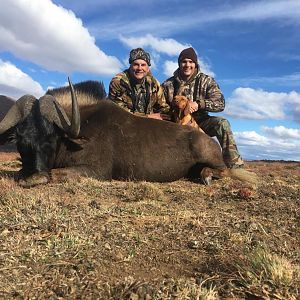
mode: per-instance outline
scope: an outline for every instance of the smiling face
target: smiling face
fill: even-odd
[[[196,68],[196,64],[193,60],[186,58],[184,59],[182,59],[179,64],[180,74],[182,78],[182,79],[187,80],[191,78],[194,73]]]
[[[142,59],[137,59],[133,61],[129,68],[130,74],[137,82],[140,82],[145,78],[149,71],[149,67],[147,63],[147,62]]]

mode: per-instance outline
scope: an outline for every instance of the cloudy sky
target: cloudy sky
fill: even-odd
[[[10,0],[0,0],[0,93],[16,99],[27,92],[39,97],[49,88],[65,85],[67,76],[71,76],[74,83],[86,80],[96,80],[103,81],[107,90],[110,79],[118,72],[128,67],[128,54],[131,49],[140,46],[150,52],[152,60],[152,72],[161,82],[173,74],[177,66],[177,57],[181,50],[191,45],[196,49],[202,71],[215,77],[221,88],[226,99],[226,110],[218,115],[228,118],[232,126],[239,149],[245,159],[300,160],[300,0],[184,0],[151,0],[142,2],[137,0]]]

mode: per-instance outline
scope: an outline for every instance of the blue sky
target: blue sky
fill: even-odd
[[[226,110],[218,115],[228,118],[232,126],[240,152],[245,159],[300,160],[300,0],[222,0],[184,0],[153,1],[123,0],[72,0],[0,0],[0,94],[16,98],[29,92],[39,98],[48,88],[66,85],[67,76],[71,76],[74,83],[86,80],[96,80],[103,81],[108,92],[108,85],[113,75],[128,67],[128,54],[131,49],[140,46],[150,52],[152,60],[151,70],[160,82],[171,76],[177,67],[177,57],[181,50],[192,45],[197,51],[201,69],[215,78],[223,91],[226,101]]]

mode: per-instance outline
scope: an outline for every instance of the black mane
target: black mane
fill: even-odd
[[[105,88],[103,82],[88,80],[89,81],[85,81],[75,84],[74,83],[74,88],[77,92],[85,94],[91,95],[97,99],[102,99],[106,98],[106,93]],[[46,93],[55,97],[60,94],[65,93],[70,93],[70,89],[69,86],[65,86],[67,87],[61,87],[48,90]]]

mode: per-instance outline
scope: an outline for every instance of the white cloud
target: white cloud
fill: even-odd
[[[121,36],[120,39],[125,45],[131,48],[141,47],[144,48],[148,47],[160,53],[162,53],[166,54],[170,56],[178,56],[181,51],[186,48],[192,46],[188,44],[182,44],[173,39],[169,38],[164,38],[166,39],[154,37],[150,34],[146,35],[141,37],[127,37]]]
[[[11,97],[16,99],[25,94],[31,94],[37,97],[42,96],[45,92],[39,83],[35,81],[29,76],[23,72],[14,65],[9,62],[5,62],[0,59],[0,88],[1,94]]]
[[[178,64],[177,61],[173,61],[167,60],[164,62],[163,73],[164,75],[168,77],[171,77],[176,69],[178,68]]]
[[[291,160],[300,161],[300,130],[296,129],[288,128],[283,127],[285,126],[277,126],[273,128],[267,127],[263,127],[262,129],[266,136],[257,133],[253,131],[236,132],[234,133],[238,147],[243,157],[250,159],[255,159],[262,160],[260,159],[277,160]]]
[[[149,32],[153,32],[153,28],[159,28],[159,34],[163,36],[164,35],[169,35],[175,32],[180,31],[184,28],[187,29],[191,26],[185,26],[184,22],[181,24],[178,23],[183,21],[182,20],[178,20],[170,19],[169,15],[167,16],[161,16],[153,17],[153,15],[150,17],[134,18],[130,17],[128,20],[124,15],[120,21],[120,18],[108,20],[103,20],[99,19],[88,25],[95,36],[102,39],[110,39],[118,37],[122,37],[125,32],[127,36],[140,36],[148,34]]]
[[[79,0],[59,0],[59,2],[62,6],[67,7],[68,7],[73,10],[78,11],[82,14],[88,14],[93,13],[96,11],[104,11],[102,10],[113,8],[117,6],[121,10],[123,7],[128,8],[128,7],[137,9],[136,8],[137,6],[141,7],[140,2],[140,0],[128,0],[124,1],[116,0],[87,0],[83,1]],[[156,5],[156,3],[161,4],[161,0],[151,0],[151,2],[145,3],[143,3],[143,8],[150,6],[154,4]]]
[[[283,126],[276,126],[272,128],[265,126],[261,128],[264,130],[263,131],[267,134],[276,138],[281,138],[288,139],[286,138],[296,139],[300,139],[300,131],[299,129],[287,128]]]
[[[189,30],[205,30],[206,25],[216,24],[224,21],[245,22],[253,21],[278,20],[299,24],[300,16],[300,0],[263,0],[259,1],[235,1],[235,3],[228,1],[218,4],[217,8],[212,5],[198,2],[194,1],[192,9],[184,2],[181,3],[177,1],[172,8],[172,17],[169,9],[165,14],[156,7],[161,7],[154,3],[150,8],[151,15],[146,13],[143,5],[141,11],[136,7],[137,12],[134,18],[129,14],[121,19],[119,17],[111,18],[108,27],[107,20],[98,19],[92,24],[90,24],[93,31],[98,37],[107,38],[115,37],[124,33],[131,36],[136,35],[145,35],[153,31],[153,28],[158,28],[161,36],[169,36],[179,32],[183,32]],[[122,10],[122,6],[129,6],[122,2],[118,4],[119,10]],[[155,9],[155,14],[151,12]],[[205,15],[202,14],[205,10]]]
[[[225,19],[240,20],[264,20],[274,18],[291,18],[297,20],[300,16],[300,2],[297,0],[287,0],[275,1],[266,0],[260,1],[247,3],[239,6],[233,7],[227,11],[219,12],[216,14],[215,18]],[[211,19],[214,19],[213,15]]]
[[[299,112],[300,104],[300,94],[294,91],[287,93],[268,92],[261,89],[257,90],[250,88],[241,88],[241,87],[234,90],[227,102],[225,113],[230,116],[245,119],[266,119],[281,120],[291,118],[293,115],[297,121],[296,117]]]
[[[268,146],[269,144],[269,140],[265,137],[261,135],[254,131],[245,131],[243,132],[238,132],[234,133],[237,139],[238,141],[239,139],[239,145],[256,146],[261,145]]]
[[[300,105],[296,105],[294,108],[293,112],[292,110],[292,116],[295,121],[299,123],[300,123]]]
[[[224,84],[231,84],[247,86],[254,84],[269,84],[285,86],[294,86],[298,87],[299,85],[300,77],[300,73],[292,73],[294,74],[282,75],[284,76],[268,77],[261,77],[247,78],[223,79],[219,81],[223,83]]]
[[[83,25],[81,20],[75,17],[74,13],[54,4],[49,0],[33,0],[29,1],[13,0],[8,1],[0,0],[1,4],[0,19],[0,50],[9,51],[18,57],[28,60],[49,70],[68,72],[77,71],[108,75],[114,74],[120,70],[121,64],[117,58],[108,56],[95,45],[95,40]]]
[[[216,74],[212,71],[211,66],[210,64],[200,57],[200,59],[198,56],[198,60],[201,72],[202,72],[212,77],[216,77]]]

